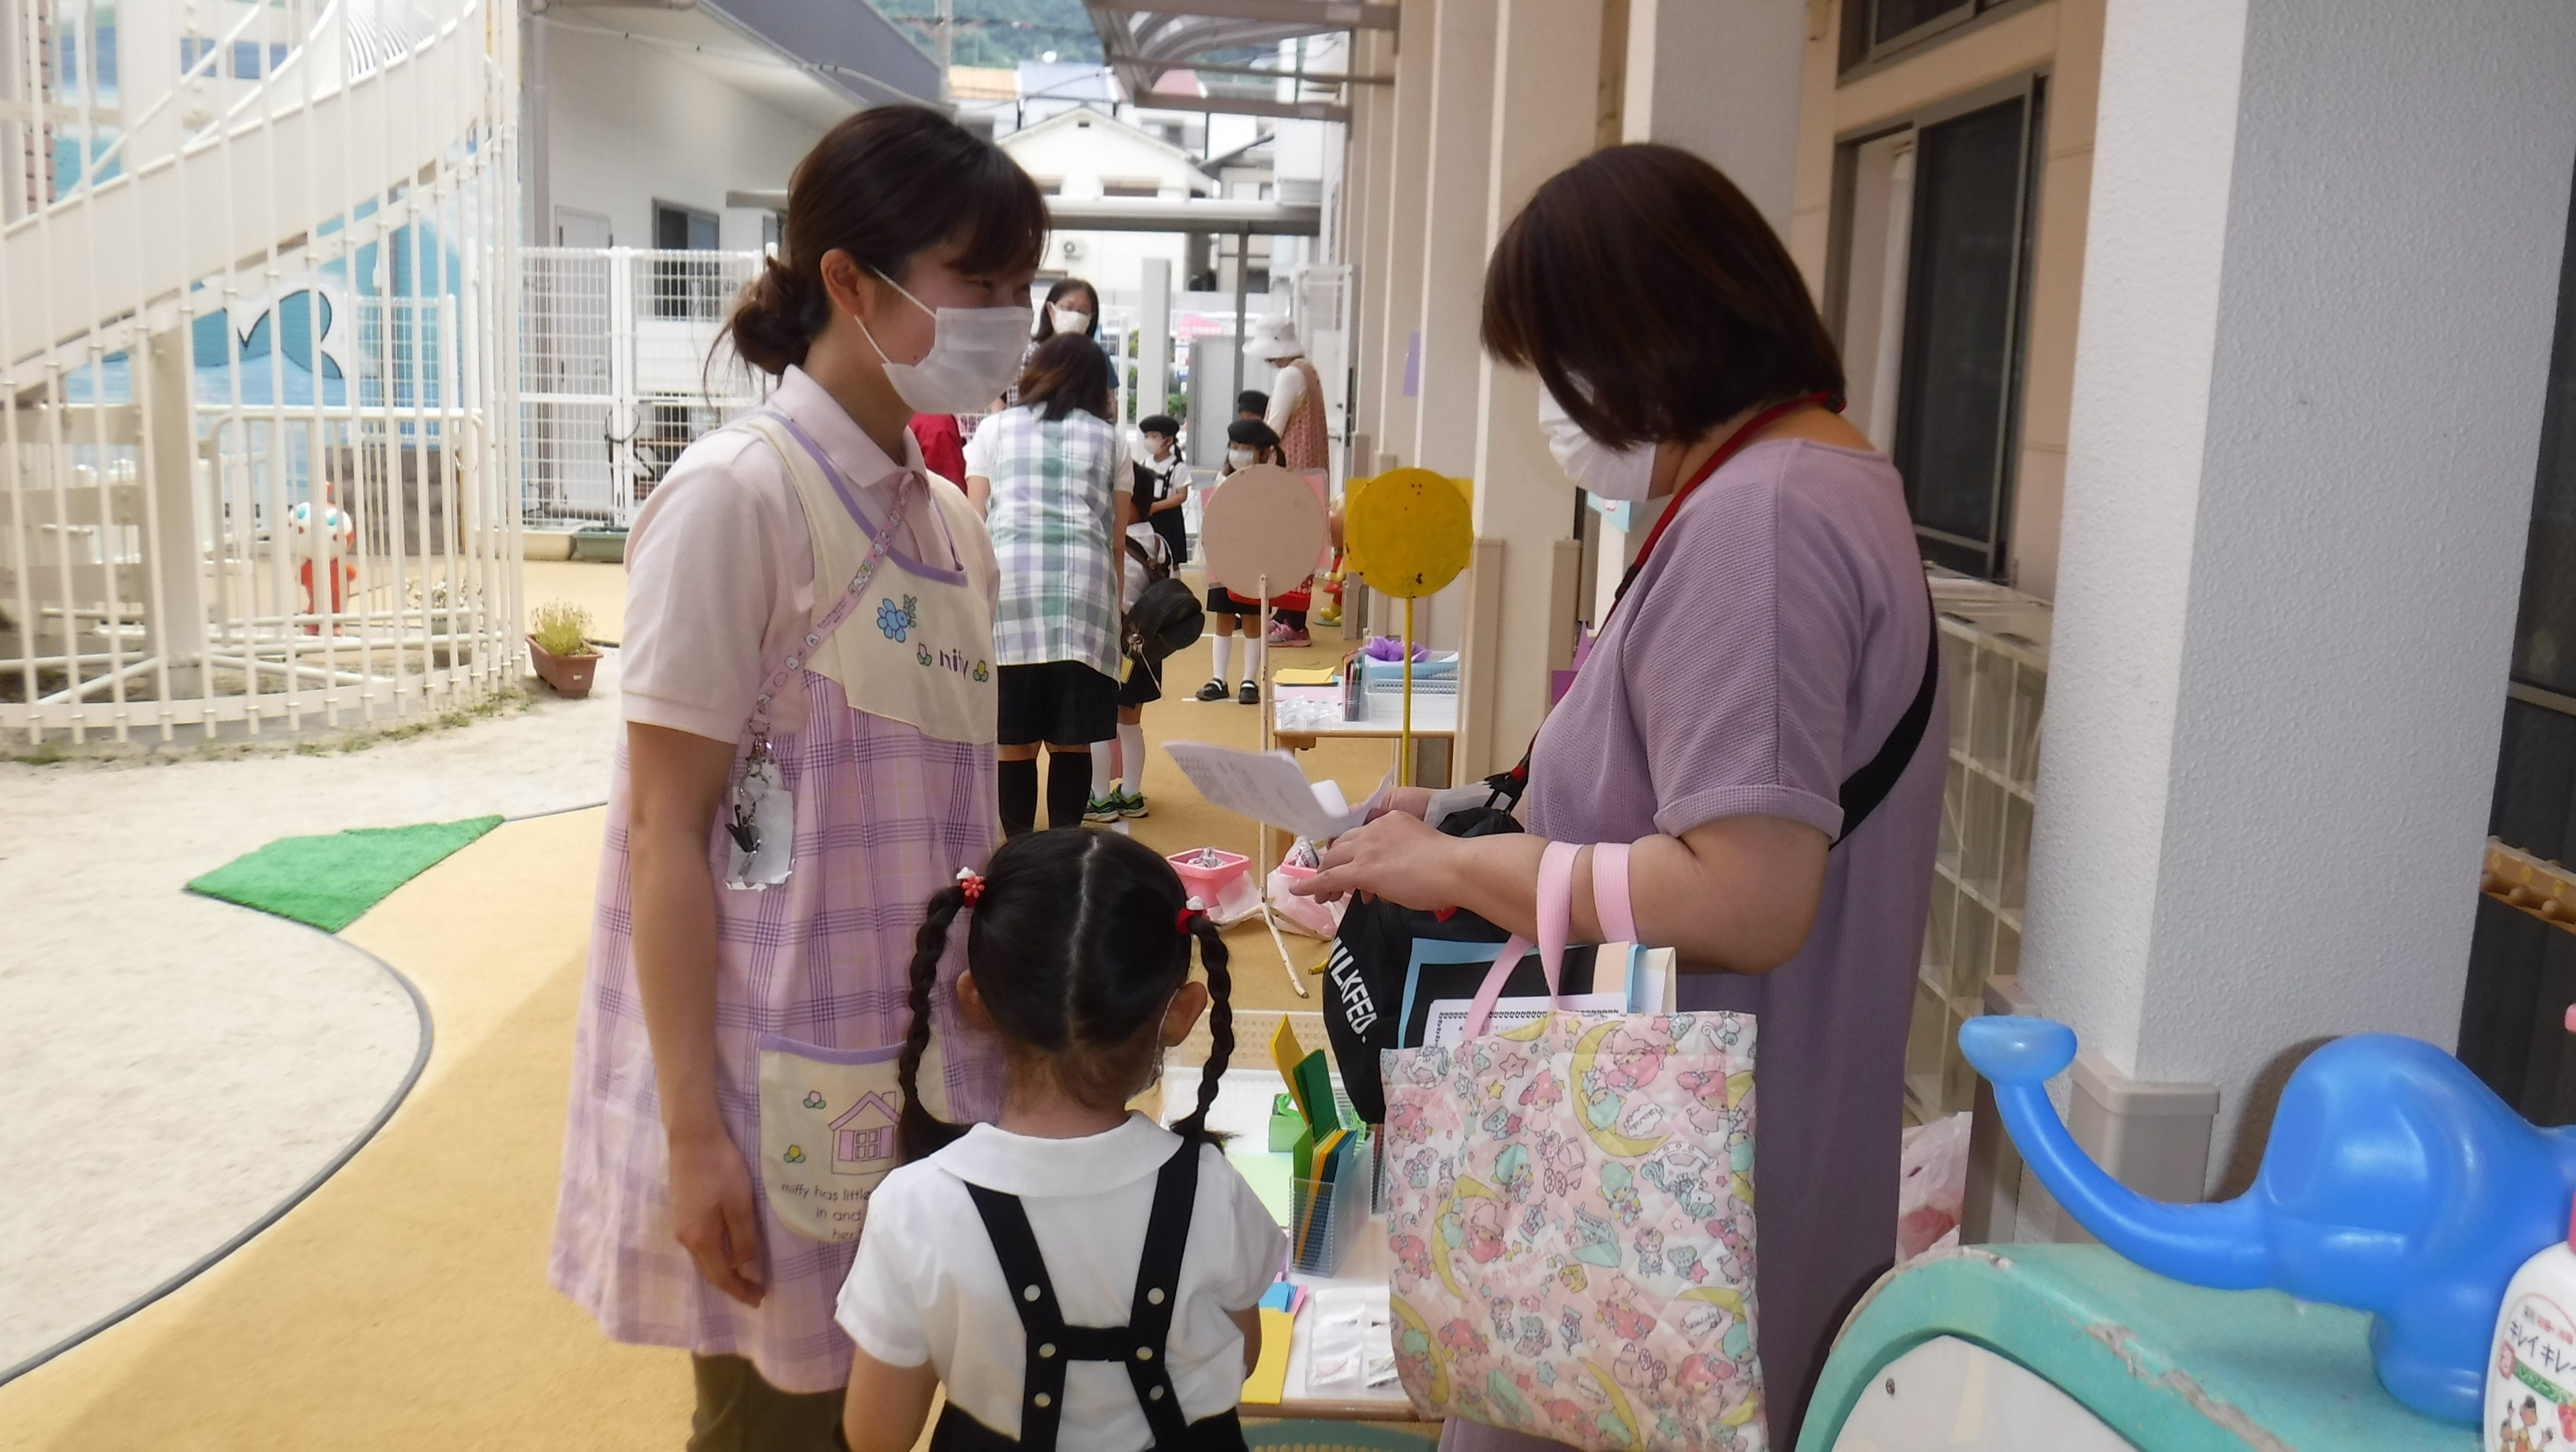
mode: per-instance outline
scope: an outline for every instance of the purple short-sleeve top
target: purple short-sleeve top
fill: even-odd
[[[1840,834],[1839,784],[1879,752],[1921,687],[1932,624],[1921,565],[1898,474],[1883,455],[1793,439],[1753,444],[1686,498],[1535,744],[1526,810],[1530,830],[1553,841],[1625,842],[1744,814],[1782,817]],[[1833,846],[1817,915],[1803,948],[1768,974],[1694,973],[1680,990],[1683,1007],[1747,1011],[1757,1016],[1756,1163],[1759,1335],[1774,1446],[1788,1446],[1834,1332],[1854,1301],[1892,1260],[1896,1230],[1903,1063],[1942,801],[1947,709],[1936,700],[1931,726],[1893,791],[1853,835]]]

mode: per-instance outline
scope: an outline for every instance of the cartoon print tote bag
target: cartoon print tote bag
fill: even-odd
[[[1502,1033],[1485,1030],[1503,979],[1529,944],[1515,938],[1499,958],[1458,1043],[1384,1053],[1390,1278],[1400,1376],[1411,1400],[1425,1418],[1458,1417],[1605,1452],[1764,1452],[1767,1444],[1756,1339],[1753,1169],[1755,1024],[1751,1015],[1699,1012],[1649,1016],[1552,1011]],[[1541,957],[1553,992],[1565,934],[1565,887],[1573,852],[1553,843],[1540,882]]]

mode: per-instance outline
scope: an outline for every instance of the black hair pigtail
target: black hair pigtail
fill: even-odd
[[[1195,1110],[1172,1127],[1186,1139],[1204,1144],[1220,1144],[1220,1138],[1206,1128],[1206,1119],[1214,1104],[1234,1046],[1227,950],[1218,927],[1204,912],[1191,917],[1192,933],[1197,939],[1210,990],[1209,1024],[1211,1043],[1209,1057],[1203,1067]]]
[[[898,1063],[898,1080],[903,1099],[898,1128],[899,1145],[904,1163],[918,1161],[959,1138],[964,1131],[957,1125],[937,1118],[924,1105],[917,1084],[919,1070],[933,1033],[933,998],[939,964],[946,951],[949,932],[966,899],[962,887],[952,884],[935,893],[928,902],[926,918],[918,931],[910,967],[910,1023]]]

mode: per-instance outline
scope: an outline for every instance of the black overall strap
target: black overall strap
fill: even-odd
[[[1185,1139],[1159,1172],[1126,1332],[1129,1348],[1127,1370],[1160,1452],[1180,1452],[1188,1440],[1187,1423],[1165,1362],[1168,1335],[1177,1298],[1177,1285],[1188,1237],[1199,1174],[1200,1156],[1197,1142]]]
[[[1189,1431],[1166,1367],[1166,1344],[1197,1184],[1199,1158],[1195,1143],[1185,1141],[1159,1172],[1129,1323],[1116,1328],[1066,1325],[1032,1229],[1018,1197],[968,1182],[966,1186],[988,1233],[1023,1326],[1026,1343],[1019,1446],[1037,1452],[1054,1452],[1069,1361],[1113,1361],[1125,1364],[1158,1450],[1176,1452],[1187,1445]]]

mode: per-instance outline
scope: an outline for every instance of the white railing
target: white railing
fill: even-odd
[[[716,343],[734,298],[762,263],[762,253],[608,248],[523,248],[521,347],[521,505],[526,522],[539,526],[624,528],[682,450],[699,436],[759,402],[766,382]]]
[[[17,743],[190,739],[355,724],[467,704],[520,677],[516,385],[515,15],[492,0],[285,0],[249,7],[3,0],[6,99],[0,106],[0,440],[0,736]]]

